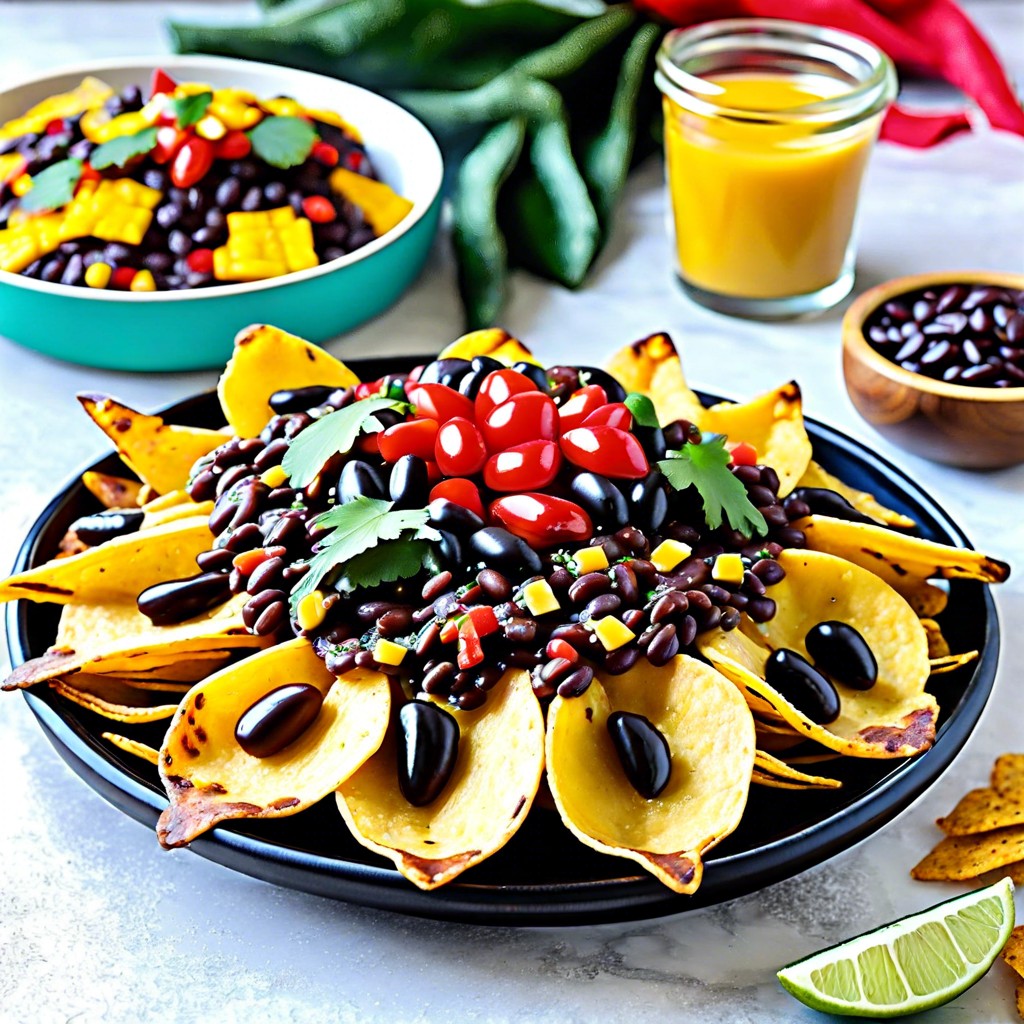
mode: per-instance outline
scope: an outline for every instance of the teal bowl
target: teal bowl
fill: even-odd
[[[248,323],[267,322],[319,344],[338,336],[388,309],[416,279],[426,260],[439,224],[443,162],[436,142],[422,123],[393,102],[361,88],[328,77],[266,64],[222,58],[168,56],[88,63],[49,74],[0,92],[0,123],[19,115],[42,98],[71,89],[87,75],[98,76],[118,90],[132,83],[144,85],[157,65],[178,79],[247,89],[262,97],[286,95],[308,105],[336,110],[360,131],[379,176],[414,205],[407,217],[384,235],[352,253],[317,267],[262,281],[222,285],[194,290],[142,293],[104,291],[47,283],[0,270],[0,335],[29,348],[74,363],[109,369],[140,371],[179,371],[222,367],[232,352],[234,335]]]

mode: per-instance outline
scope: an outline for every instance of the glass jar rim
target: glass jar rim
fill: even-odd
[[[693,113],[751,122],[818,122],[829,125],[837,121],[863,120],[884,110],[896,95],[896,73],[891,60],[884,52],[863,38],[843,31],[789,20],[768,18],[737,18],[712,21],[688,28],[674,29],[666,34],[657,52],[655,80],[662,93]],[[850,64],[865,68],[866,74],[841,93],[808,103],[786,108],[733,107],[717,98],[720,88],[709,81],[680,67],[680,57],[705,51],[727,52],[743,48],[777,54],[780,42],[811,49],[814,57],[821,63],[829,62],[851,76]],[[829,61],[829,54],[842,59]]]

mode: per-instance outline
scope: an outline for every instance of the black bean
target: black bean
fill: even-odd
[[[285,564],[283,559],[278,556],[267,559],[257,566],[249,576],[246,588],[249,594],[254,595],[268,589],[279,589],[283,579],[282,575]]]
[[[51,259],[45,263],[39,276],[41,280],[48,282],[54,283],[58,282],[64,271],[67,262],[63,258],[58,256]]]
[[[773,599],[766,597],[758,597],[751,599],[747,607],[746,612],[751,619],[756,622],[766,622],[773,618],[776,612],[776,604]]]
[[[770,655],[765,666],[765,679],[768,684],[813,722],[825,724],[836,720],[841,710],[839,696],[832,684],[797,652],[782,647]]]
[[[234,555],[230,552],[223,549],[215,549],[203,552],[196,556],[197,566],[204,572],[220,571],[225,572],[231,569]]]
[[[423,701],[413,701],[404,705],[399,712],[398,783],[403,796],[414,806],[426,806],[438,798],[450,779],[457,763],[460,735],[459,727],[453,716],[431,703]]]
[[[545,663],[540,671],[540,678],[547,683],[551,683],[556,681],[563,676],[573,668],[574,662],[564,658],[554,658]]]
[[[518,571],[535,574],[542,570],[543,565],[539,556],[524,540],[499,527],[488,527],[473,533],[469,539],[469,553],[478,565],[496,568],[500,571],[511,573]]]
[[[805,645],[814,662],[816,667],[848,686],[860,690],[868,690],[876,684],[878,672],[877,662],[868,644],[859,631],[845,622],[831,620],[819,623],[806,634]]]
[[[422,689],[429,694],[442,694],[446,692],[449,684],[456,671],[456,665],[450,661],[443,661],[435,664],[424,674],[421,683]]]
[[[429,524],[440,530],[445,530],[462,536],[476,532],[484,526],[483,521],[471,510],[461,505],[443,498],[437,498],[428,505],[429,514]]]
[[[533,642],[537,633],[537,622],[532,619],[515,617],[507,619],[503,626],[505,638],[513,643],[527,644]]]
[[[670,622],[661,626],[648,645],[646,651],[646,656],[651,663],[657,667],[663,666],[678,654],[680,647],[676,626]]]
[[[727,589],[716,584],[704,584],[701,589],[711,600],[713,604],[722,605],[728,604],[731,594]]]
[[[651,610],[651,623],[658,623],[686,612],[690,603],[685,594],[678,591],[670,591],[656,601]]]
[[[616,563],[609,571],[613,588],[624,603],[628,605],[634,604],[638,601],[639,595],[636,578],[633,571],[627,563]]]
[[[434,619],[424,620],[425,624],[421,623],[413,612],[410,617],[413,623],[423,626],[416,638],[415,650],[417,655],[423,657],[439,639],[440,633],[440,626]]]
[[[491,599],[492,603],[496,603],[508,600],[512,593],[512,585],[505,576],[493,569],[485,568],[478,573],[476,578],[478,583],[486,595]]]
[[[607,727],[626,776],[639,794],[647,799],[654,799],[666,788],[671,776],[671,752],[665,737],[650,720],[643,716],[631,712],[615,711],[608,718]]]
[[[781,565],[773,559],[761,559],[752,565],[751,570],[752,574],[763,582],[765,586],[771,586],[781,581],[785,575],[785,571]]]
[[[615,533],[615,539],[621,543],[632,556],[648,559],[650,552],[650,545],[644,534],[638,529],[632,526],[627,526]]]
[[[619,648],[607,654],[602,667],[603,671],[611,675],[619,675],[631,670],[641,656],[640,650],[635,646],[631,644]]]
[[[245,212],[254,212],[260,209],[262,202],[262,190],[257,186],[252,186],[246,192],[242,198],[240,204],[240,209]]]
[[[693,615],[686,615],[677,626],[677,635],[679,639],[681,647],[688,647],[693,644],[697,634],[697,624]]]
[[[581,621],[601,618],[618,610],[622,604],[622,599],[615,594],[605,593],[597,596],[588,602],[580,614]]]
[[[263,190],[263,194],[268,203],[275,204],[282,204],[286,199],[288,190],[282,182],[278,181],[274,181],[267,184]]]
[[[379,617],[376,624],[379,635],[390,638],[403,635],[409,631],[412,625],[412,617],[410,608],[392,608]]]
[[[158,583],[143,590],[137,598],[137,608],[157,626],[170,625],[185,621],[227,600],[229,591],[227,575],[220,572],[204,572],[191,577]]]
[[[596,532],[614,532],[622,528],[629,520],[629,510],[626,499],[618,488],[606,477],[590,472],[581,472],[576,474],[570,485],[570,492],[573,500],[583,508],[591,518]]]
[[[251,705],[239,718],[235,730],[235,739],[250,756],[264,758],[277,753],[293,742],[309,728],[318,715],[323,702],[323,694],[319,688],[309,683],[290,683],[274,689]]]
[[[759,467],[748,465],[740,465],[732,467],[732,474],[745,485],[750,486],[755,485],[759,485],[761,480],[761,471]]]
[[[235,206],[239,201],[241,193],[241,188],[240,183],[237,177],[229,176],[223,180],[217,188],[215,195],[215,201],[218,206],[229,209]]]
[[[141,509],[109,509],[76,519],[69,528],[84,544],[97,545],[115,537],[132,534],[140,529],[144,515]]]
[[[464,375],[471,369],[469,360],[457,358],[447,358],[432,361],[426,365],[419,377],[419,383],[436,383],[455,388]]]
[[[741,612],[736,607],[726,609],[718,626],[724,631],[730,631],[736,628],[739,624],[741,620]]]
[[[570,587],[568,593],[570,600],[577,604],[586,604],[595,597],[612,589],[612,581],[605,573],[597,572],[592,572],[579,577]]]
[[[590,685],[594,677],[594,671],[590,666],[580,665],[567,675],[562,678],[557,687],[557,694],[564,698],[571,698],[580,696]]]
[[[486,701],[486,694],[476,689],[471,689],[467,691],[459,694],[455,701],[459,709],[465,711],[477,709],[483,705]]]

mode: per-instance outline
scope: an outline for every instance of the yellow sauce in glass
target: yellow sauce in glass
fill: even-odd
[[[779,298],[810,293],[836,282],[841,274],[853,227],[860,184],[880,118],[876,116],[846,128],[823,130],[806,120],[775,120],[769,112],[759,120],[741,120],[718,113],[708,116],[687,111],[665,95],[665,141],[668,177],[680,271],[686,282],[713,293],[750,298]],[[830,98],[850,88],[842,82],[823,76],[757,75],[714,75],[706,80],[721,90],[712,95],[716,104],[746,111],[787,111]]]

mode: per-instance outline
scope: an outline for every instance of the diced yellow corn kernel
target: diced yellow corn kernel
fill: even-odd
[[[581,575],[609,568],[609,562],[602,546],[592,546],[578,550],[573,557],[578,571]]]
[[[66,208],[61,233],[62,242],[91,235],[106,241],[134,245],[139,245],[151,222],[154,208],[159,201],[161,193],[131,179],[85,181],[80,185],[73,200]]]
[[[607,652],[613,651],[625,645],[635,638],[636,634],[631,630],[620,620],[609,614],[598,621],[593,625],[593,632]]]
[[[650,560],[657,570],[661,572],[671,571],[692,553],[692,548],[684,543],[670,539],[665,539],[651,553]]]
[[[384,638],[379,638],[373,649],[373,657],[380,664],[395,666],[400,665],[407,652],[407,648]]]
[[[131,292],[151,292],[156,290],[156,283],[154,278],[152,272],[147,269],[141,269],[134,276],[129,287]]]
[[[213,115],[206,115],[196,123],[195,128],[196,134],[205,139],[212,141],[216,141],[224,137],[227,129],[222,121]]]
[[[227,220],[229,237],[226,245],[214,250],[214,276],[217,280],[230,281],[254,280],[276,276],[318,265],[319,259],[314,248],[312,227],[307,218],[298,218],[289,206],[267,211],[228,213]]]
[[[522,589],[522,602],[533,615],[538,616],[557,610],[560,606],[557,598],[547,581],[540,578],[529,583]]]
[[[84,278],[87,285],[92,288],[101,289],[106,288],[109,284],[112,273],[112,268],[107,264],[100,261],[89,266],[85,271]]]
[[[717,556],[712,567],[712,578],[719,582],[738,584],[742,582],[745,569],[740,555],[736,553],[724,553]]]
[[[12,193],[17,197],[23,197],[30,191],[33,186],[32,180],[30,175],[23,173],[12,182],[10,186]]]
[[[0,231],[0,270],[18,273],[40,257],[57,249],[62,240],[61,232],[64,219],[64,213],[56,213],[16,218],[17,210],[9,218],[9,227]]]
[[[312,630],[321,624],[325,618],[326,612],[323,592],[316,590],[301,599],[296,610],[296,618],[301,629],[305,631]]]
[[[287,473],[281,465],[277,465],[269,468],[261,475],[261,479],[264,484],[272,489],[279,487],[289,478]]]

